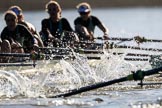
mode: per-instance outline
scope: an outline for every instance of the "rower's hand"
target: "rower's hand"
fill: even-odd
[[[144,37],[136,36],[134,38],[136,42],[141,43],[145,42],[146,40]]]
[[[38,44],[34,44],[33,47],[34,51],[37,52],[39,51],[39,47]]]
[[[103,40],[108,40],[109,38],[108,34],[104,34],[103,38],[105,39]]]
[[[48,40],[49,42],[53,42],[55,39],[50,33],[48,36]]]
[[[90,41],[94,41],[94,38],[91,34],[89,37]]]

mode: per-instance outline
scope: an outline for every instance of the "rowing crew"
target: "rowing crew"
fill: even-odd
[[[80,3],[77,7],[80,17],[76,18],[74,22],[75,26],[75,33],[74,31],[70,25],[67,19],[61,17],[62,11],[62,10],[59,4],[55,1],[51,1],[46,4],[46,10],[49,14],[49,18],[46,18],[42,20],[41,26],[42,26],[40,34],[38,33],[33,25],[25,21],[24,18],[21,8],[17,6],[14,6],[10,7],[8,11],[4,13],[4,18],[7,26],[5,27],[1,33],[1,53],[11,53],[9,52],[16,53],[20,53],[36,51],[38,49],[37,48],[51,45],[54,47],[61,47],[70,43],[77,42],[80,40],[88,40],[93,41],[94,30],[95,26],[97,26],[102,30],[104,34],[104,38],[108,38],[108,30],[101,22],[97,17],[91,15],[91,8],[89,4],[87,3]]]

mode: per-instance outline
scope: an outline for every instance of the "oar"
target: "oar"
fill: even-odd
[[[55,96],[49,96],[49,98],[53,98],[64,97],[68,97],[70,96],[79,94],[85,92],[96,89],[108,86],[114,84],[127,81],[136,80],[134,81],[140,80],[140,81],[144,79],[145,76],[147,76],[151,75],[156,74],[160,71],[162,71],[162,67],[161,67],[159,68],[158,68],[146,71],[141,71],[141,70],[131,74],[125,77],[123,77],[116,79],[104,82],[100,82],[95,84],[83,87],[71,90],[67,93],[60,94]]]
[[[132,49],[139,50],[152,51],[156,51],[161,52],[162,50],[162,49],[150,48],[144,48],[132,46],[120,45],[114,45],[114,48],[123,48]]]
[[[34,63],[0,63],[0,67],[4,66],[2,67],[6,66],[4,67],[13,66],[31,66],[35,67],[37,65]]]
[[[0,56],[5,56],[5,57],[9,56],[20,57],[30,57],[32,55],[29,53],[0,53]]]
[[[162,49],[150,48],[145,48],[133,46],[123,45],[117,45],[113,43],[107,43],[109,44],[105,44],[106,45],[108,49],[119,48],[126,48],[140,50],[152,51],[156,51],[161,52],[162,50]],[[105,43],[98,43],[90,42],[85,43],[88,45],[92,45],[90,44],[98,46],[103,46],[104,44]]]
[[[140,50],[151,51],[155,51],[162,52],[162,49],[152,48],[145,48],[133,46],[121,45],[113,45],[112,44],[111,49],[114,48],[124,48],[131,49]],[[94,50],[80,48],[76,48],[72,50],[74,50],[74,52],[75,52],[87,54],[93,54],[91,53],[96,54],[102,54],[103,52],[101,49],[97,50],[98,49]],[[55,53],[59,54],[58,51],[59,53],[59,49],[65,51],[71,51],[71,49],[67,48],[60,48],[56,47],[52,47],[50,48],[44,48],[42,49],[50,50],[57,49],[57,52]],[[86,44],[96,44],[96,43],[89,42]],[[97,43],[97,44],[101,44],[102,43]],[[68,53],[64,53],[62,54],[66,54]],[[54,53],[53,51],[52,53]],[[140,54],[139,55],[140,57]]]
[[[138,85],[142,86],[147,85],[162,85],[162,83],[138,83]]]
[[[150,48],[145,48],[133,46],[123,45],[119,45],[113,44],[115,45],[110,44],[110,47],[108,43],[108,45],[109,50],[110,49],[117,48],[125,48],[129,49],[127,48],[132,49],[140,50],[151,51],[156,51],[161,52],[162,50],[162,49]],[[98,44],[104,45],[101,43],[95,43],[89,42],[86,44],[95,44],[100,45]]]
[[[158,39],[147,39],[144,37],[138,36],[136,36],[132,38],[128,38],[116,37],[111,37],[107,39],[109,40],[113,40],[126,41],[139,40],[141,40],[143,42],[162,42],[162,40]],[[101,37],[97,37],[94,39],[104,40],[106,40]]]
[[[147,58],[124,58],[124,60],[129,61],[149,61],[149,59]],[[89,56],[87,56],[87,59],[92,60],[93,59],[97,60],[101,60],[101,57]],[[108,57],[107,59],[109,59]]]
[[[0,56],[5,57],[29,57],[31,59],[35,60],[36,58],[36,60],[44,58],[44,54],[41,54],[37,53],[39,54],[35,53],[31,54],[32,53],[0,53]]]
[[[158,56],[159,55],[146,54],[133,53],[127,53],[126,56],[133,56],[146,57],[154,56]],[[112,54],[116,55],[120,55],[125,53],[118,53],[115,52]]]
[[[135,38],[127,38],[115,37],[109,37],[107,40],[115,40],[126,41],[130,41],[134,39]],[[93,39],[105,40],[107,39],[105,39],[102,37],[96,37]]]
[[[21,57],[31,57],[31,54],[27,53],[23,54],[19,53],[0,53],[0,56],[6,56]],[[80,53],[83,54],[81,53],[86,54],[102,54],[105,52],[98,50],[81,50]],[[157,55],[146,54],[132,53],[127,53],[126,56],[135,56],[146,57],[155,56],[159,56]],[[67,56],[70,54],[66,54],[62,55],[61,53],[61,55],[57,54],[55,55],[54,53],[54,56]],[[120,55],[125,53],[120,53],[114,52],[111,54],[116,55]],[[47,56],[51,56],[51,54],[35,54],[38,55]]]
[[[9,57],[7,56],[12,57],[29,57],[29,59],[36,60],[45,59],[47,60],[51,58],[51,56],[52,56],[54,60],[58,60],[63,58],[65,57],[76,58],[71,56],[73,55],[65,54],[60,54],[62,55],[58,54],[52,54],[54,53],[48,54],[41,54],[37,53],[39,54],[22,53],[0,53],[0,56]],[[98,50],[88,50],[82,49],[78,52],[81,54],[102,54],[105,52]],[[146,57],[154,56],[156,55],[146,54],[131,53],[128,53],[124,56],[133,56],[142,57]],[[125,60],[132,61],[148,61],[148,59],[146,58],[147,59],[143,58],[125,58]],[[88,59],[93,59],[100,60],[101,58],[102,57],[91,56],[87,56]],[[117,53],[115,52],[111,54],[116,55],[120,55],[125,53]]]
[[[52,56],[46,57],[46,60],[53,59],[51,60],[55,60],[68,59],[66,60],[73,59],[71,60],[75,59],[75,56],[70,55],[72,56],[68,55],[56,55]],[[149,61],[149,59],[147,58],[124,58],[124,60],[129,61]],[[85,57],[89,60],[102,60],[101,57],[93,56],[87,56]],[[109,59],[108,57],[107,59]]]

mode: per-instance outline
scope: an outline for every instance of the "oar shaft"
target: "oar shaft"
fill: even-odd
[[[127,56],[139,56],[148,57],[153,55],[145,54],[140,54],[132,53],[128,53]]]
[[[5,57],[9,56],[20,57],[30,57],[31,54],[27,53],[23,54],[25,53],[0,53],[0,56],[5,56]]]
[[[126,48],[139,50],[152,51],[156,51],[161,52],[162,50],[162,49],[150,48],[144,48],[132,46],[125,46],[119,45],[121,46],[117,45],[113,47],[116,48]]]
[[[117,48],[124,48],[131,49],[140,50],[151,51],[155,51],[162,52],[162,49],[150,48],[144,48],[132,46],[120,45],[115,45],[117,44],[113,45],[113,43],[111,47],[110,45],[110,49]],[[93,44],[97,46],[102,46],[105,44],[103,43],[98,43],[90,42],[85,43],[88,45],[88,44],[92,44],[93,46]],[[109,44],[108,43],[108,45],[109,45]]]
[[[139,83],[137,84],[142,86],[145,85],[162,85],[162,83]]]
[[[145,76],[149,76],[155,74],[156,74],[160,71],[162,71],[162,67],[158,67],[160,68],[156,68],[152,70],[145,71],[144,74]]]
[[[68,59],[75,59],[75,56],[61,55],[56,55],[51,57],[49,56],[50,57],[46,56],[46,60],[52,59],[53,60],[60,60],[65,58]],[[146,58],[124,58],[124,60],[129,61],[147,61],[150,59]],[[95,56],[87,56],[86,58],[89,60],[101,60],[101,57]],[[108,57],[107,59],[109,59]]]
[[[0,63],[0,67],[4,66],[2,67],[6,66],[4,67],[13,66],[34,66],[34,68],[36,64],[30,63]]]
[[[124,60],[129,61],[148,61],[150,59],[146,58],[124,58]],[[90,59],[101,60],[101,57],[89,56],[87,56],[87,59]],[[107,59],[109,59],[108,57]]]
[[[66,97],[67,97],[81,93],[92,90],[103,87],[117,83],[127,81],[127,77],[123,77],[123,78],[116,79],[109,81],[105,82],[101,82],[93,85],[82,87],[78,89],[75,89],[71,90],[67,93],[62,94],[54,96],[48,97],[51,98]]]
[[[132,38],[127,38],[115,37],[110,37],[107,39],[102,38],[104,37],[96,37],[93,39],[106,40],[115,40],[126,41],[130,41],[134,39]]]
[[[133,38],[129,38],[115,37],[109,37],[108,41],[109,40],[111,40],[116,41],[114,40],[121,41],[131,41],[135,39]],[[162,40],[158,39],[145,39],[144,37],[144,41],[149,42],[162,42]],[[97,37],[94,39],[104,40],[106,40],[101,37]],[[141,38],[143,38],[142,36]]]
[[[162,42],[162,40],[150,39],[145,40],[148,42]]]

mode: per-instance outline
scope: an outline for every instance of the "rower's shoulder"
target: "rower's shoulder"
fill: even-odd
[[[50,19],[48,18],[44,18],[42,21],[42,23],[45,23],[49,22]]]
[[[8,30],[7,27],[7,26],[3,28],[2,31],[4,31]]]
[[[74,25],[75,24],[81,21],[82,20],[81,17],[77,17],[74,21]]]
[[[4,34],[8,33],[8,31],[7,27],[4,27],[2,30],[0,35],[2,36]]]
[[[95,20],[98,20],[99,18],[97,16],[91,15],[91,18]]]
[[[26,26],[22,24],[17,24],[17,26],[15,27],[20,28],[26,28]]]
[[[25,21],[25,22],[28,26],[30,28],[34,30],[35,32],[35,26],[29,22]]]
[[[16,29],[19,31],[28,31],[28,28],[26,26],[21,24],[17,24]]]
[[[77,17],[74,21],[79,20],[81,20],[81,17]]]
[[[63,18],[65,17],[61,18],[61,21],[65,23],[68,22],[67,18]]]

